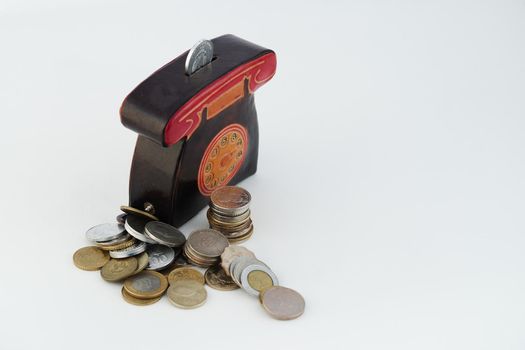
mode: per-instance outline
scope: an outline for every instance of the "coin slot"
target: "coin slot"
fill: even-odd
[[[199,68],[193,72],[194,73],[188,74],[186,72],[186,75],[191,76],[198,72],[204,68],[208,67],[208,66],[218,58],[218,56],[213,56],[213,57],[210,62]]]

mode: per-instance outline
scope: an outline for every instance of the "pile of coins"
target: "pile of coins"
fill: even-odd
[[[136,243],[135,239],[130,235],[126,231],[122,225],[118,223],[106,223],[108,224],[103,224],[93,227],[86,232],[86,238],[92,242],[101,249],[107,251],[114,251],[124,249]]]
[[[254,253],[244,247],[238,246],[232,246],[226,248],[221,256],[221,267],[236,285],[251,295],[258,296],[263,307],[272,317],[282,320],[288,320],[296,318],[303,314],[305,306],[304,298],[297,292],[291,289],[279,286],[278,279],[272,270],[264,263],[256,258]]]
[[[117,217],[117,223],[107,223],[98,225],[91,228],[86,232],[86,238],[96,245],[79,249],[73,256],[74,263],[78,268],[91,271],[100,270],[101,277],[108,282],[125,281],[122,291],[122,295],[125,300],[136,305],[148,305],[158,300],[167,288],[167,283],[162,282],[163,275],[154,271],[164,270],[171,266],[186,264],[181,253],[186,240],[185,236],[179,230],[172,226],[161,222],[151,213],[126,206],[120,207],[124,213]],[[166,288],[148,290],[153,286],[159,288],[166,284]]]
[[[240,288],[249,294],[258,297],[263,308],[276,319],[285,320],[297,318],[304,312],[305,304],[303,297],[294,290],[280,286],[275,273],[251,251],[244,247],[236,245],[230,246],[230,243],[249,238],[253,229],[250,217],[249,203],[251,198],[248,192],[239,187],[226,187],[215,191],[211,196],[210,210],[208,213],[211,229],[203,229],[192,232],[187,240],[182,232],[175,227],[159,221],[147,207],[145,211],[126,206],[120,207],[124,213],[117,216],[117,222],[98,225],[91,228],[86,232],[86,238],[95,245],[78,249],[73,256],[74,264],[81,269],[91,271],[100,270],[100,275],[105,281],[114,282],[123,281],[121,292],[123,299],[130,304],[143,306],[152,304],[161,299],[164,293],[174,306],[185,309],[195,308],[205,304],[207,297],[206,284],[215,290],[230,291]],[[224,224],[226,216],[230,224],[236,222],[241,224],[229,226],[226,232],[215,229],[218,217]],[[204,274],[197,268],[207,268]]]
[[[232,243],[240,243],[245,241],[251,237],[254,229],[252,221],[250,217],[251,213],[249,208],[251,197],[248,191],[240,187],[232,186],[225,186],[214,191],[210,197],[210,203],[207,215],[210,227],[220,232]]]
[[[221,232],[211,229],[202,229],[191,233],[184,247],[184,255],[188,260],[190,262],[199,267],[209,267],[218,263],[225,248],[229,246],[229,242]]]

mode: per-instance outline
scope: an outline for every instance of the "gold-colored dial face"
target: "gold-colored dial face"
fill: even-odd
[[[242,126],[238,124],[231,124],[219,132],[209,144],[204,154],[199,168],[198,181],[199,190],[203,195],[208,196],[216,189],[226,185],[238,171],[244,160],[246,155],[248,143],[248,138],[246,129]]]

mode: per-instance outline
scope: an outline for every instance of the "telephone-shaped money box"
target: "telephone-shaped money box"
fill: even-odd
[[[120,110],[121,120],[124,126],[138,133],[130,174],[129,191],[129,205],[139,209],[149,207],[160,220],[176,226],[181,226],[208,204],[210,195],[215,189],[227,185],[233,185],[254,174],[257,168],[259,133],[253,92],[273,77],[276,69],[276,54],[272,51],[232,35],[224,35],[211,40],[214,48],[213,60],[189,76],[185,71],[186,52],[160,68],[135,88],[125,99]]]

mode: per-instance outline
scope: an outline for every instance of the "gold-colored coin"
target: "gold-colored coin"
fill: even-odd
[[[206,282],[210,287],[218,290],[227,291],[234,290],[240,287],[235,283],[231,277],[226,274],[221,265],[216,265],[209,268],[205,273],[205,278]]]
[[[113,245],[98,245],[99,248],[107,251],[118,250],[127,248],[131,246],[136,243],[136,240],[132,237],[130,236],[131,238],[123,242]]]
[[[244,242],[250,238],[253,234],[254,230],[253,225],[252,225],[246,234],[242,235],[243,236],[232,237],[228,237],[229,242],[232,244],[239,244]]]
[[[134,273],[137,268],[138,264],[136,257],[130,257],[123,259],[112,259],[104,265],[100,272],[103,279],[110,282],[118,281],[126,278],[130,276]]]
[[[128,206],[121,206],[120,209],[127,214],[137,215],[148,219],[150,220],[159,221],[159,219],[155,216],[145,211],[141,210]]]
[[[168,284],[166,277],[160,273],[155,271],[143,271],[138,274],[130,277],[124,282],[124,287],[128,293],[132,296],[136,298],[143,299],[148,299],[155,298],[160,296],[166,291]]]
[[[129,303],[135,305],[139,306],[143,306],[150,305],[157,302],[158,301],[163,297],[161,296],[155,298],[145,299],[141,299],[133,297],[133,296],[126,291],[125,287],[122,287],[121,293],[124,300]]]
[[[194,280],[188,279],[176,280],[168,289],[167,294],[168,298],[172,304],[180,308],[186,309],[190,309],[198,307],[204,304],[206,300],[207,296],[207,292],[202,284]]]
[[[137,263],[137,268],[134,273],[135,274],[137,274],[145,269],[148,265],[149,261],[149,257],[147,253],[148,252],[144,252],[137,256],[136,255]]]
[[[92,271],[98,270],[101,268],[110,260],[108,252],[102,250],[97,247],[93,246],[87,246],[89,247],[84,247],[76,251],[73,256],[73,261],[76,267],[83,270]]]
[[[168,276],[168,280],[170,285],[179,280],[192,280],[197,282],[203,285],[205,281],[203,274],[199,271],[195,270],[194,268],[188,267],[182,267],[172,270]]]
[[[247,277],[248,284],[254,289],[259,292],[263,290],[273,286],[273,281],[272,279],[266,272],[258,270],[254,270],[249,273]]]

